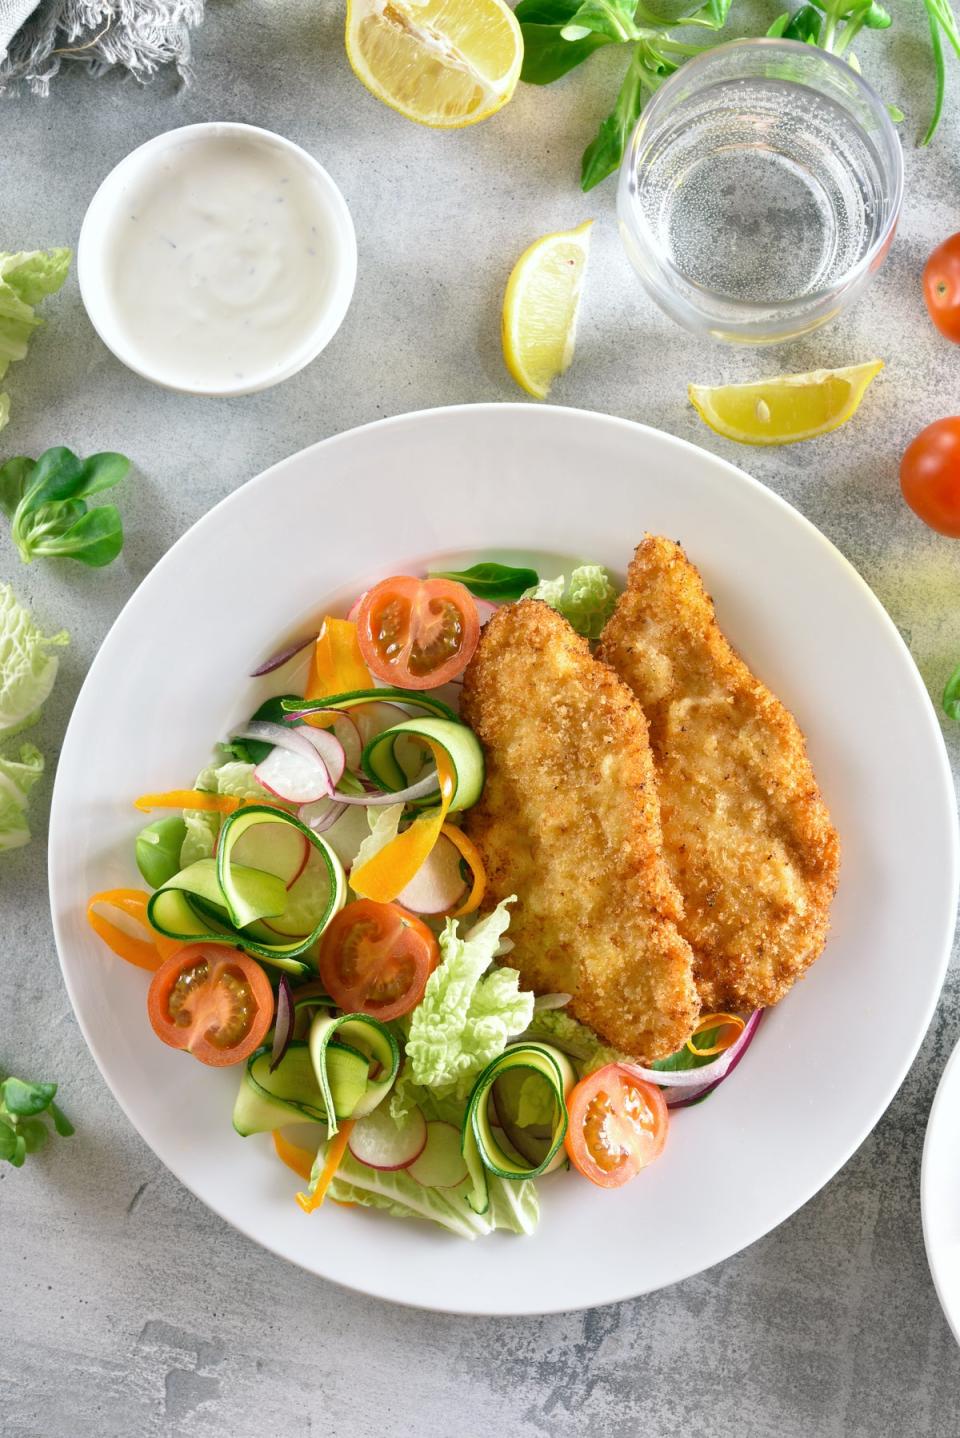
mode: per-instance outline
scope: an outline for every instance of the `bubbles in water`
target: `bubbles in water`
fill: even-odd
[[[636,175],[636,198],[657,244],[686,282],[732,300],[774,304],[801,299],[838,282],[872,246],[882,210],[883,176],[870,140],[845,109],[810,88],[793,82],[760,78],[711,86],[691,96],[672,112],[669,125],[656,135],[640,159]]]

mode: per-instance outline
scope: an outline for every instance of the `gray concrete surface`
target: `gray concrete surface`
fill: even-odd
[[[61,441],[82,452],[115,447],[133,456],[138,471],[120,497],[129,534],[122,558],[106,573],[46,564],[23,569],[0,534],[0,568],[47,626],[68,625],[74,638],[37,739],[53,759],[84,672],[117,611],[160,554],[217,499],[266,466],[319,438],[380,416],[433,405],[517,398],[500,360],[497,309],[511,261],[534,235],[598,216],[575,368],[556,389],[555,400],[650,422],[732,458],[804,511],[858,567],[894,616],[934,692],[960,654],[960,573],[957,547],[925,530],[901,503],[895,474],[904,443],[927,421],[960,408],[960,353],[936,335],[923,312],[918,275],[931,245],[960,226],[956,104],[951,100],[941,138],[926,152],[913,143],[932,96],[920,3],[897,6],[898,32],[861,40],[863,68],[909,113],[903,131],[908,176],[906,209],[892,257],[865,301],[842,324],[781,352],[735,353],[692,340],[659,316],[639,293],[618,247],[610,186],[583,198],[575,187],[579,149],[608,102],[618,57],[604,53],[552,91],[521,89],[506,113],[469,133],[438,135],[409,125],[373,101],[353,79],[343,56],[339,2],[213,0],[197,43],[194,87],[64,77],[47,103],[25,98],[0,107],[0,249],[75,243],[85,206],[98,181],[129,148],[170,126],[212,117],[247,120],[285,132],[320,156],[342,186],[357,222],[361,264],[354,306],[328,354],[276,391],[225,403],[165,394],[122,370],[89,329],[73,277],[8,384],[15,407],[0,453],[34,453]],[[57,1080],[79,1132],[15,1171],[0,1168],[0,1431],[8,1438],[255,1438],[559,1434],[806,1438],[955,1434],[960,1359],[938,1308],[924,1259],[917,1194],[922,1137],[935,1085],[960,1028],[960,979],[955,968],[915,1068],[879,1126],[842,1173],[799,1214],[744,1254],[667,1292],[605,1310],[539,1320],[457,1320],[401,1310],[336,1290],[261,1251],[206,1210],[164,1171],[121,1114],[85,1049],[61,984],[46,906],[46,782],[36,805],[33,845],[0,861],[0,1065]],[[685,383],[849,362],[877,354],[889,364],[854,423],[833,437],[780,452],[741,451],[706,432],[685,403]],[[863,695],[863,724],[882,696]],[[954,759],[960,758],[960,730],[946,735]]]

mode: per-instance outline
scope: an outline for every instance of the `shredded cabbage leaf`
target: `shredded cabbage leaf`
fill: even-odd
[[[202,791],[229,795],[239,798],[255,799],[271,797],[253,776],[255,765],[232,760],[221,765],[204,768],[197,777],[195,788]],[[222,816],[207,811],[183,810],[186,832],[180,854],[181,867],[185,867],[200,859],[213,857]]]
[[[474,1240],[499,1228],[530,1235],[536,1227],[539,1217],[539,1201],[535,1185],[531,1180],[507,1181],[488,1174],[490,1204],[486,1214],[477,1215],[469,1206],[461,1189],[438,1189],[425,1187],[403,1170],[386,1171],[373,1169],[357,1161],[347,1150],[328,1191],[329,1197],[337,1201],[380,1209],[398,1218],[419,1218],[434,1222],[459,1237]],[[325,1146],[321,1146],[313,1176],[318,1176],[322,1168]]]
[[[370,834],[361,842],[351,865],[351,869],[358,868],[370,860],[397,836],[405,805],[401,803],[366,810]]]
[[[18,759],[13,759],[0,754],[0,853],[24,846],[29,841],[30,833],[27,816],[28,797],[31,789],[41,776],[44,768],[43,756],[34,745],[27,743],[20,747]]]
[[[583,1077],[610,1063],[626,1061],[636,1062],[628,1056],[604,1044],[593,1030],[580,1023],[562,1009],[534,1011],[523,1038],[553,1043],[573,1058],[579,1075]]]
[[[524,597],[539,599],[565,617],[576,631],[590,639],[597,639],[615,607],[619,592],[611,581],[607,570],[601,566],[589,564],[573,568],[568,582],[563,575],[553,580],[542,580],[526,592]]]
[[[0,737],[8,738],[34,723],[55,682],[59,661],[58,655],[50,651],[66,645],[69,641],[66,631],[48,637],[37,627],[28,611],[19,603],[9,585],[0,584]]]
[[[438,1097],[466,1098],[476,1076],[489,1061],[503,1051],[509,1038],[525,1029],[533,1016],[533,994],[519,990],[519,972],[507,967],[490,968],[502,936],[509,924],[508,904],[516,900],[510,896],[461,937],[457,920],[448,919],[439,938],[441,961],[428,980],[423,998],[410,1017],[404,1074],[392,1100],[395,1115],[404,1112],[408,1083],[424,1086]]]
[[[66,278],[72,256],[70,249],[59,248],[44,252],[0,252],[0,379],[4,376],[10,363],[25,358],[31,333],[42,322],[33,309],[43,298],[59,290]],[[0,393],[0,429],[7,421],[9,410],[9,396]]]

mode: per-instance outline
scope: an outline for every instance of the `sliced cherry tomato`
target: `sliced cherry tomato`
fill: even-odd
[[[166,960],[154,976],[148,994],[148,1017],[159,1038],[171,1047],[188,1051],[203,1064],[225,1066],[245,1060],[262,1042],[272,1022],[274,1013],[274,996],[265,971],[252,957],[219,945],[199,944],[188,946]]]
[[[666,1103],[659,1088],[633,1075],[626,1065],[614,1063],[606,1066],[582,1079],[573,1090],[567,1102],[569,1122],[565,1142],[566,1152],[577,1170],[596,1185],[607,1188],[620,1187],[660,1155],[666,1140],[669,1120]]]
[[[949,537],[960,538],[960,415],[939,420],[926,427],[912,442],[904,453],[900,468],[900,482],[905,501],[928,526]]]
[[[459,583],[442,579],[421,580],[408,576],[396,576],[380,582],[364,595],[357,614],[357,634],[361,652],[371,673],[397,687],[415,690],[437,687],[458,676],[466,666],[476,649],[480,627],[476,604],[468,590]]]
[[[923,273],[924,298],[932,321],[944,336],[956,343],[960,343],[960,232],[950,237],[933,251],[928,260]]]
[[[396,904],[363,899],[349,903],[336,915],[322,937],[318,966],[323,984],[338,1006],[346,1012],[363,1012],[385,1021],[409,1012],[422,998],[428,977],[439,960],[439,946],[433,933],[423,922]]]

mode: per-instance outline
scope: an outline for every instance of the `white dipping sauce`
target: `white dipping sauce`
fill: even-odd
[[[327,307],[337,257],[320,182],[304,156],[253,133],[212,131],[190,137],[158,154],[155,163],[136,174],[123,188],[103,254],[102,272],[110,317],[131,357],[162,382],[207,392],[264,381],[312,355],[317,328]]]

